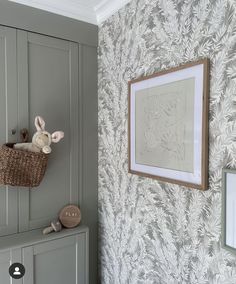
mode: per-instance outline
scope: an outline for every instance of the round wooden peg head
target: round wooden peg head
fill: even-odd
[[[75,205],[67,205],[61,210],[59,215],[59,219],[62,225],[67,228],[73,228],[77,226],[78,226],[81,220],[81,213],[79,207]]]

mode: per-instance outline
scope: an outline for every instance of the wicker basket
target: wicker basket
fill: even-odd
[[[9,143],[1,146],[0,151],[0,184],[16,186],[29,187],[35,187],[39,185],[42,180],[46,170],[48,158],[48,155],[41,153],[37,153],[28,151],[12,149],[14,144]]]

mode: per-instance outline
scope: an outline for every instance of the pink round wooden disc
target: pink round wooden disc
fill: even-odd
[[[67,228],[73,228],[79,225],[79,224],[81,220],[81,213],[79,208],[78,207],[78,206],[73,205],[70,205],[66,206],[61,210],[59,215],[59,219],[62,225]]]

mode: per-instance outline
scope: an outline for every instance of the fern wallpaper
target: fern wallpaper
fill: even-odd
[[[100,275],[102,283],[123,284],[151,283],[164,284],[197,284],[208,283],[221,284],[236,283],[236,257],[220,247],[221,227],[221,175],[222,167],[236,168],[236,0],[133,0],[102,24],[99,30],[99,209],[100,231]],[[127,82],[131,79],[146,75],[190,61],[196,60],[207,56],[211,61],[209,143],[209,190],[204,192],[129,174],[127,152],[128,145],[127,134],[128,97]]]

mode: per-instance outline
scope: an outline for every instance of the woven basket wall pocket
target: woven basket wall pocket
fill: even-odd
[[[48,155],[43,153],[39,153],[21,150],[13,149],[14,144],[10,143],[6,143],[0,147],[0,184],[6,185],[26,187],[35,187],[39,185],[42,180],[46,170],[48,159]]]

